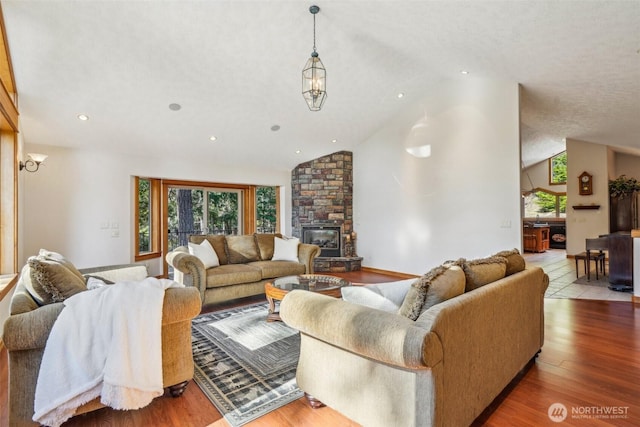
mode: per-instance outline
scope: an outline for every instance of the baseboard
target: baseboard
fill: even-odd
[[[386,275],[403,279],[407,279],[419,277],[419,276],[412,274],[403,273],[394,271],[380,269],[369,267],[362,267],[361,270],[365,272],[380,274]]]
[[[639,304],[640,306],[640,296],[637,296],[633,295],[632,298],[632,303],[637,304]]]

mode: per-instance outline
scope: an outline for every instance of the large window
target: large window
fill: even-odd
[[[280,231],[279,216],[279,187],[167,180],[139,177],[135,177],[135,236],[136,260],[159,258],[179,246],[187,246],[189,234],[231,234],[272,233]]]
[[[534,191],[524,195],[524,200],[525,218],[566,218],[566,193],[556,193],[541,189],[535,189]]]

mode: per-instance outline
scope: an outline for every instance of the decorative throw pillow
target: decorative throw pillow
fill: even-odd
[[[488,258],[478,259],[470,261],[464,260],[462,266],[466,279],[465,293],[505,277],[507,261],[504,257],[490,257]]]
[[[84,278],[79,277],[62,263],[58,261],[39,256],[29,258],[28,263],[30,270],[31,287],[37,296],[32,294],[36,300],[41,304],[48,304],[54,302],[60,302],[79,292],[87,290]]]
[[[505,277],[510,275],[524,270],[526,266],[525,261],[523,257],[520,253],[518,249],[514,248],[513,250],[507,250],[496,253],[493,257],[504,257],[507,261]]]
[[[298,257],[298,252],[299,238],[292,238],[286,239],[275,237],[274,240],[274,251],[273,255],[272,260],[291,261],[295,262],[299,262]]]
[[[209,241],[209,242],[214,249],[219,260],[219,265],[225,265],[229,263],[227,254],[226,241],[226,235],[189,235],[189,241],[198,244],[205,240]]]
[[[277,237],[281,238],[283,236],[278,233],[273,234],[255,233],[255,237],[256,243],[258,247],[261,260],[265,261],[272,259],[274,250],[274,238]]]
[[[59,253],[51,251],[44,249],[40,249],[38,257],[44,258],[50,260],[56,261],[63,265],[82,280],[85,280],[81,272],[69,261],[65,257]]]
[[[199,244],[188,242],[188,249],[189,253],[197,257],[204,265],[205,269],[219,266],[220,264],[217,254],[208,240],[205,239]]]
[[[421,314],[431,307],[452,298],[462,295],[465,291],[466,279],[463,271],[459,266],[453,265],[449,267],[446,273],[432,280],[426,295],[425,301],[420,313]]]
[[[430,303],[429,307],[444,300],[449,295],[456,296],[459,288],[464,284],[464,273],[458,266],[451,264],[446,264],[434,268],[412,284],[397,314],[407,317],[412,320],[416,320],[424,310],[426,310],[425,304]],[[429,291],[433,294],[429,298]],[[448,292],[449,287],[454,289]],[[430,290],[433,285],[434,290]]]
[[[258,249],[253,235],[235,235],[231,236],[226,236],[227,252],[230,265],[231,264],[242,264],[260,260],[258,253]]]

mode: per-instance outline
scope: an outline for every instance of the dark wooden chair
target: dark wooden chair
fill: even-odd
[[[606,270],[605,261],[606,257],[603,251],[608,249],[608,239],[604,236],[599,238],[589,238],[585,239],[586,251],[575,255],[576,271],[576,277],[579,278],[579,267],[578,263],[580,260],[584,262],[584,269],[587,276],[587,280],[590,281],[591,261],[595,261],[596,280],[600,279],[597,272],[601,271],[604,277],[606,274]]]

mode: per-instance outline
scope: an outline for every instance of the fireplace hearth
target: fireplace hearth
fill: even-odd
[[[310,225],[312,226],[302,226],[302,242],[316,245],[321,248],[321,257],[341,257],[341,226]]]

